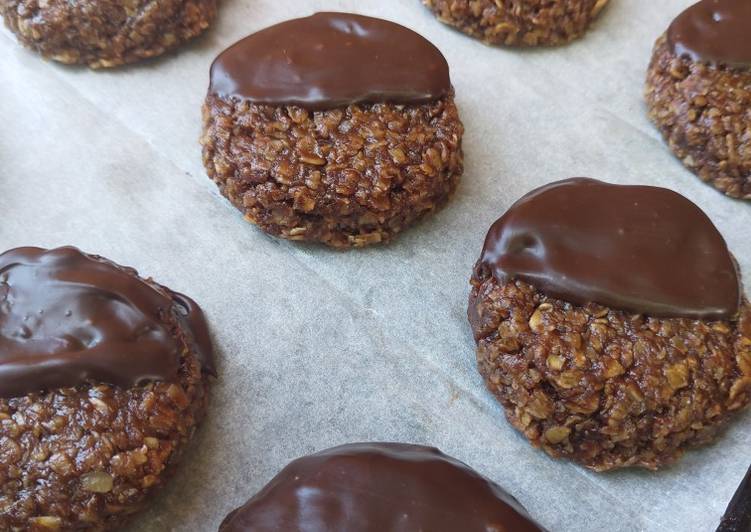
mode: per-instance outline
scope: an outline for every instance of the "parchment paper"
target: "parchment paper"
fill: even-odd
[[[175,477],[130,531],[214,531],[225,514],[257,491],[291,459],[338,444],[368,440],[401,441],[431,444],[475,467],[511,491],[550,531],[712,531],[748,465],[751,414],[741,415],[715,445],[690,453],[674,467],[658,473],[632,471],[598,475],[534,449],[506,423],[500,407],[486,390],[475,368],[474,346],[466,318],[467,281],[489,225],[520,195],[547,182],[571,176],[590,176],[613,182],[655,184],[676,189],[700,205],[723,232],[747,279],[751,279],[751,205],[728,199],[690,174],[673,158],[646,117],[641,88],[654,40],[691,0],[614,0],[585,39],[557,50],[520,51],[489,48],[440,24],[415,0],[222,0],[217,24],[201,40],[165,58],[106,73],[51,64],[18,46],[9,31],[0,33],[0,250],[22,245],[58,246],[69,243],[114,259],[198,300],[208,315],[217,347],[221,377],[215,385],[209,415]],[[273,23],[321,10],[353,11],[394,20],[419,31],[442,49],[450,64],[465,132],[466,173],[456,195],[444,210],[410,230],[390,246],[343,252],[274,240],[252,227],[219,194],[202,169],[199,144],[200,108],[208,82],[208,67],[217,53],[241,37]]]

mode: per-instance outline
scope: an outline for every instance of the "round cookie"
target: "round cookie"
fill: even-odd
[[[401,443],[357,443],[337,447],[295,460],[286,467],[246,504],[230,513],[219,526],[219,532],[269,532],[281,530],[297,530],[309,532],[349,531],[372,532],[399,530],[442,532],[486,532],[490,531],[545,532],[529,516],[524,508],[500,487],[457,460],[445,455],[435,448]]]
[[[675,461],[685,449],[711,441],[731,417],[751,401],[751,307],[743,296],[739,272],[722,236],[703,212],[683,196],[663,188],[644,186],[618,186],[584,178],[561,181],[539,188],[520,199],[491,227],[471,281],[468,316],[477,344],[477,365],[489,388],[504,406],[508,420],[535,445],[552,456],[569,458],[597,471],[633,466],[655,469]]]
[[[488,44],[512,46],[552,46],[564,44],[581,37],[609,0],[422,0],[423,4],[433,11],[440,21]]]
[[[461,142],[463,128],[456,108],[447,63],[438,49],[418,34],[397,24],[379,19],[343,13],[320,13],[306,18],[290,20],[247,37],[221,53],[211,67],[211,83],[203,109],[204,132],[202,139],[204,166],[221,191],[254,224],[271,235],[293,240],[317,241],[340,249],[387,241],[427,213],[444,204],[455,188],[463,169]]]
[[[0,253],[0,530],[114,530],[145,504],[166,479],[205,412],[210,375],[214,374],[212,347],[202,310],[191,299],[137,275],[136,271],[69,247],[48,250],[26,247]]]
[[[672,22],[667,32],[657,40],[647,75],[645,94],[650,118],[659,129],[672,151],[688,169],[732,198],[751,199],[751,67],[751,36],[748,31],[751,20],[751,4],[744,0],[703,0],[687,9]]]
[[[15,33],[22,44],[48,58],[67,64],[82,64],[94,68],[107,68],[135,62],[160,55],[205,31],[216,16],[216,0],[165,0],[157,3],[146,0],[131,0],[127,2],[107,0],[0,0],[0,12],[8,28]]]

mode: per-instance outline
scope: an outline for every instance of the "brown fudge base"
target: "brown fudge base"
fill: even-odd
[[[685,449],[712,441],[720,429],[751,400],[751,307],[745,300],[737,320],[709,322],[684,319],[655,319],[593,305],[582,307],[548,297],[522,281],[499,284],[491,275],[482,273],[472,281],[468,315],[477,343],[477,365],[488,387],[504,407],[508,419],[534,446],[543,448],[550,456],[571,459],[597,471],[633,466],[656,469],[676,461]]]
[[[203,162],[209,176],[219,187],[222,194],[244,213],[246,219],[272,235],[288,239],[320,242],[338,248],[356,247],[387,241],[421,217],[445,203],[456,186],[463,170],[461,143],[463,129],[452,95],[431,103],[421,105],[365,104],[312,113],[298,107],[259,105],[209,94],[203,108]]]
[[[67,64],[83,64],[95,68],[113,67],[157,56],[200,34],[210,25],[216,14],[216,0],[164,0],[157,3],[151,0],[131,0],[125,1],[103,0],[0,0],[0,12],[8,28],[15,33],[22,44],[48,58]]]
[[[581,37],[609,0],[526,0],[522,2],[515,0],[422,0],[425,5],[434,12],[441,21],[471,36],[493,45],[520,46],[552,46],[564,44]]]

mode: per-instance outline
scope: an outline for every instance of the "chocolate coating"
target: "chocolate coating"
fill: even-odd
[[[312,110],[330,109],[356,103],[388,102],[406,104],[426,103],[447,96],[451,89],[447,62],[439,50],[422,36],[400,25],[380,19],[345,13],[318,13],[309,17],[290,20],[259,31],[234,44],[219,55],[211,67],[210,92],[223,97],[234,96],[256,103],[274,105],[296,105]]]
[[[751,3],[746,0],[702,0],[685,10],[673,21],[668,30],[668,41],[674,53],[680,56],[686,55],[693,60],[739,67],[750,67],[751,63]]]
[[[518,532],[539,532],[543,529],[534,523],[517,501],[498,486],[459,461],[445,455],[435,448],[395,443],[359,443],[337,447],[293,461],[256,495],[243,506],[229,514],[220,526],[220,532],[296,530],[310,532],[355,531],[362,532],[405,531],[444,531],[485,532],[498,530]]]
[[[0,397],[8,398],[61,387],[76,386],[90,381],[106,383],[126,388],[154,380],[174,381],[177,377],[180,355],[174,327],[178,327],[195,343],[205,372],[214,373],[212,346],[203,314],[193,300],[138,277],[135,270],[119,266],[101,257],[85,254],[72,246],[47,250],[25,246],[0,254]]]
[[[739,311],[741,291],[737,267],[723,238],[707,216],[694,204],[678,193],[659,187],[614,185],[590,179],[576,178],[553,183],[532,191],[517,202],[493,225],[487,235],[478,268],[488,267],[498,282],[519,279],[533,285],[549,296],[582,305],[593,302],[613,308],[656,317],[682,317],[696,319],[733,319]]]
[[[207,322],[204,313],[198,304],[191,298],[181,293],[171,291],[167,288],[162,286],[161,288],[171,294],[174,305],[174,309],[177,313],[178,317],[191,333],[192,338],[196,352],[201,356],[201,360],[204,371],[216,376],[216,370],[214,364],[213,345],[211,340]]]
[[[716,532],[747,532],[751,531],[751,469],[750,467],[728,506],[726,511]]]

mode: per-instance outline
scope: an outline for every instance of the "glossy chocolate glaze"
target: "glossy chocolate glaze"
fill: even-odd
[[[590,179],[576,178],[553,183],[532,191],[514,204],[489,230],[477,268],[487,268],[501,282],[516,278],[533,285],[549,296],[582,305],[592,302],[616,309],[658,317],[679,317],[716,320],[734,318],[739,310],[741,294],[740,280],[736,265],[723,238],[707,216],[693,203],[676,192],[659,187],[614,185]],[[476,278],[481,277],[481,270],[475,270]]]
[[[695,61],[701,61],[716,65],[725,65],[746,68],[751,67],[751,3],[747,0],[703,0],[685,10],[673,21],[668,30],[668,41],[675,53],[680,56],[687,56]]]
[[[293,461],[256,495],[243,506],[228,515],[219,528],[220,532],[264,532],[279,531],[332,532],[412,532],[417,531],[444,532],[484,532],[493,531],[538,532],[544,530],[534,523],[518,502],[499,487],[464,464],[430,447],[393,443],[357,443],[334,448]]]
[[[390,102],[404,104],[417,104],[435,100],[447,95],[451,89],[447,62],[439,50],[422,36],[400,25],[380,19],[345,13],[318,13],[309,17],[290,20],[264,29],[241,40],[221,53],[212,64],[210,92],[223,97],[238,97],[255,103],[275,105],[297,105],[313,110],[324,110],[356,103]]]
[[[134,269],[119,266],[101,257],[85,254],[72,246],[50,250],[27,247],[10,250],[0,255],[0,397],[8,398],[63,387],[75,386],[89,382],[110,384],[127,388],[152,380],[177,380],[180,362],[179,328],[188,342],[194,343],[205,372],[214,373],[212,346],[203,314],[192,300],[149,281],[140,279]]]
[[[171,295],[174,304],[173,308],[184,329],[190,331],[194,351],[199,354],[204,371],[212,375],[216,376],[216,371],[214,363],[213,345],[211,340],[207,322],[203,311],[197,303],[191,298],[184,294],[172,291],[162,285],[161,288]]]
[[[718,528],[717,532],[751,532],[751,468],[749,468],[745,477],[738,488],[733,498],[729,504]]]

